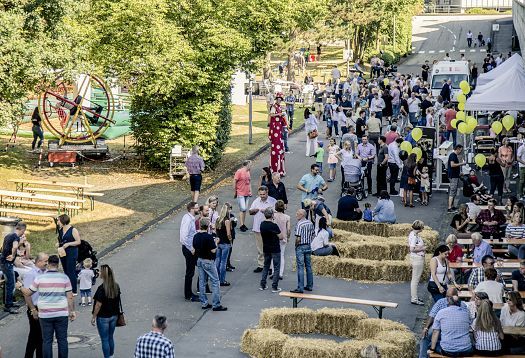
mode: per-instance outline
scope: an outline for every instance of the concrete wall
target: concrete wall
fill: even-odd
[[[512,11],[514,27],[519,39],[520,46],[522,55],[525,54],[525,0],[514,0],[513,3],[513,11]]]

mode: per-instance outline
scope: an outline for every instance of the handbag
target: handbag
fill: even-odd
[[[317,129],[316,129],[312,130],[312,131],[308,133],[308,137],[311,139],[313,139],[317,137],[318,137],[318,133]]]
[[[126,326],[126,320],[122,307],[121,299],[119,294],[119,312],[116,324],[116,327],[121,327]]]
[[[410,185],[415,185],[417,182],[416,178],[412,177],[408,177],[407,183]]]
[[[429,281],[427,285],[427,290],[432,294],[441,294],[437,285],[436,282],[432,281]],[[445,291],[444,291],[445,293],[448,287],[445,283],[444,284],[448,270],[448,266],[446,260],[445,263],[445,272],[443,276],[443,282],[439,284],[443,287]]]

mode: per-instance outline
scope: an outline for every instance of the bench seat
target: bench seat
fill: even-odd
[[[4,207],[0,208],[0,213],[9,213],[28,216],[41,217],[47,217],[52,218],[56,217],[56,213],[44,212],[31,211],[27,210],[8,208]]]

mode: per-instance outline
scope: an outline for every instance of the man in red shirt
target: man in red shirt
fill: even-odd
[[[446,130],[445,137],[448,142],[450,140],[450,136],[452,133],[453,142],[453,146],[456,147],[457,130],[451,126],[451,121],[456,118],[457,113],[452,104],[449,104],[447,109],[444,114],[445,118]]]
[[[388,145],[394,141],[399,137],[399,134],[397,132],[397,126],[393,124],[390,126],[390,130],[385,134],[386,141],[386,145]]]
[[[240,218],[240,229],[243,233],[249,229],[245,225],[245,221],[246,211],[248,207],[249,198],[251,197],[251,175],[250,171],[252,162],[249,160],[245,160],[242,167],[236,171],[234,178],[233,186],[234,192],[234,196],[237,200],[239,205],[240,211],[239,220]]]

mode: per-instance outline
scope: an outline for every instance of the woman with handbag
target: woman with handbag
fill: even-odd
[[[415,153],[411,153],[407,159],[404,164],[404,171],[406,167],[407,182],[406,187],[404,191],[404,205],[405,207],[409,206],[414,209],[413,200],[413,193],[414,189],[417,185],[417,157]]]
[[[434,302],[436,302],[440,299],[446,297],[447,285],[450,281],[459,290],[459,286],[456,285],[455,278],[450,268],[448,260],[448,255],[450,251],[449,247],[446,245],[440,245],[435,251],[430,263],[430,269],[431,273],[427,288],[433,298]]]
[[[122,309],[120,294],[120,288],[114,277],[113,271],[109,266],[105,264],[101,266],[100,276],[103,282],[98,288],[94,296],[94,305],[91,322],[94,327],[95,323],[101,340],[102,349],[104,358],[113,357],[115,348],[113,336],[116,326],[125,326],[125,321]]]
[[[316,117],[311,113],[309,108],[306,108],[304,112],[305,130],[307,135],[306,142],[306,156],[309,157],[315,154],[317,150],[318,123],[319,123]]]

